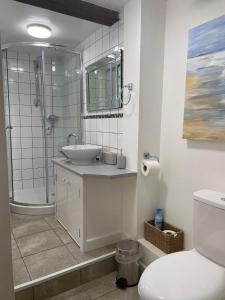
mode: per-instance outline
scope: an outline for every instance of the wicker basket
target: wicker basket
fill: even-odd
[[[144,229],[145,239],[147,240],[163,251],[168,254],[171,253],[183,250],[183,248],[184,232],[178,228],[171,225],[165,222],[163,222],[162,230],[171,230],[176,232],[177,234],[176,236],[168,235],[166,234],[162,231],[158,229],[154,226],[154,220],[150,221],[146,221],[144,225]]]

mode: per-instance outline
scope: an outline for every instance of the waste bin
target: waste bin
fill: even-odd
[[[134,240],[129,239],[127,240],[123,240],[118,243],[116,249],[117,272],[117,274],[116,283],[118,287],[123,289],[137,285],[139,280],[140,275],[139,274],[139,264],[138,262],[141,256],[141,252],[140,250],[139,243],[138,242]]]

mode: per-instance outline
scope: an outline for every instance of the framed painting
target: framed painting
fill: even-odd
[[[187,64],[186,87],[186,91],[184,115],[183,138],[194,140],[225,140],[225,16],[223,16],[191,29],[189,33],[188,57]]]

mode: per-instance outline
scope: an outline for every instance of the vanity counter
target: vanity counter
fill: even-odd
[[[92,165],[77,165],[73,164],[68,160],[64,158],[57,158],[52,160],[54,164],[58,165],[63,168],[76,174],[82,177],[100,177],[107,178],[124,177],[128,177],[137,176],[137,172],[126,169],[119,169],[114,165],[107,165],[99,162]]]

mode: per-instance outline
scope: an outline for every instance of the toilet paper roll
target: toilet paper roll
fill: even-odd
[[[142,164],[141,165],[141,171],[143,175],[143,176],[154,175],[158,174],[160,169],[160,167],[159,163],[156,159],[152,159],[150,160],[143,160]]]
[[[177,236],[177,233],[175,231],[169,230],[163,230],[164,233],[171,236],[171,235],[175,237]]]

